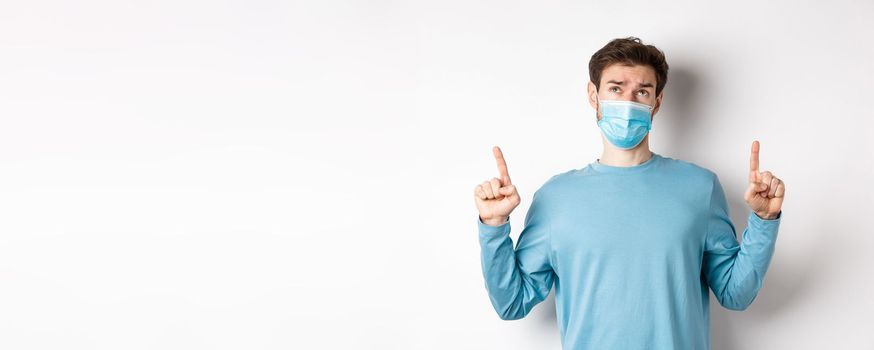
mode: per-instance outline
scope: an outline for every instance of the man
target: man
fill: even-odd
[[[749,184],[744,197],[751,210],[739,244],[721,184],[715,173],[692,163],[663,156],[649,150],[648,137],[652,119],[661,106],[668,68],[663,52],[632,37],[613,40],[593,55],[590,62],[589,103],[594,108],[603,143],[602,156],[584,167],[553,176],[535,193],[514,251],[510,235],[509,215],[520,202],[520,196],[510,178],[501,149],[493,147],[500,175],[475,187],[482,269],[491,303],[502,319],[513,320],[526,316],[536,304],[544,300],[555,283],[557,317],[563,349],[709,349],[709,287],[722,307],[734,310],[747,309],[760,289],[773,253],[780,221],[785,185],[769,171],[759,171],[759,142],[752,142],[749,169]]]

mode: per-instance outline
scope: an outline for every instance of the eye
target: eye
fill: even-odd
[[[609,88],[609,91],[616,93],[620,92],[619,91],[619,87],[615,86],[613,86]]]
[[[648,96],[649,94],[650,93],[646,90],[639,90],[638,93],[639,95],[644,96]]]

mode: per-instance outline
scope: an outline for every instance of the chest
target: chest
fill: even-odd
[[[620,189],[607,185],[581,193],[568,192],[553,198],[549,217],[552,246],[557,257],[606,256],[651,255],[657,257],[673,254],[693,254],[703,247],[708,212],[708,208],[699,196],[653,186],[638,188],[626,185]]]

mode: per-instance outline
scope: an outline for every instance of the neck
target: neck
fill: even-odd
[[[639,165],[647,161],[653,156],[648,146],[648,135],[634,148],[626,150],[617,148],[611,144],[607,140],[602,137],[604,145],[603,151],[601,156],[598,160],[599,163],[611,166],[626,167]]]

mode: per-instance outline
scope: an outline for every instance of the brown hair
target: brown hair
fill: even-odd
[[[615,39],[611,41],[592,56],[589,63],[589,68],[590,80],[595,84],[596,88],[600,87],[601,74],[605,68],[612,64],[635,65],[646,65],[651,66],[654,70],[657,78],[655,94],[657,97],[664,87],[667,81],[668,65],[665,59],[664,53],[652,45],[644,45],[639,38],[633,37]]]

